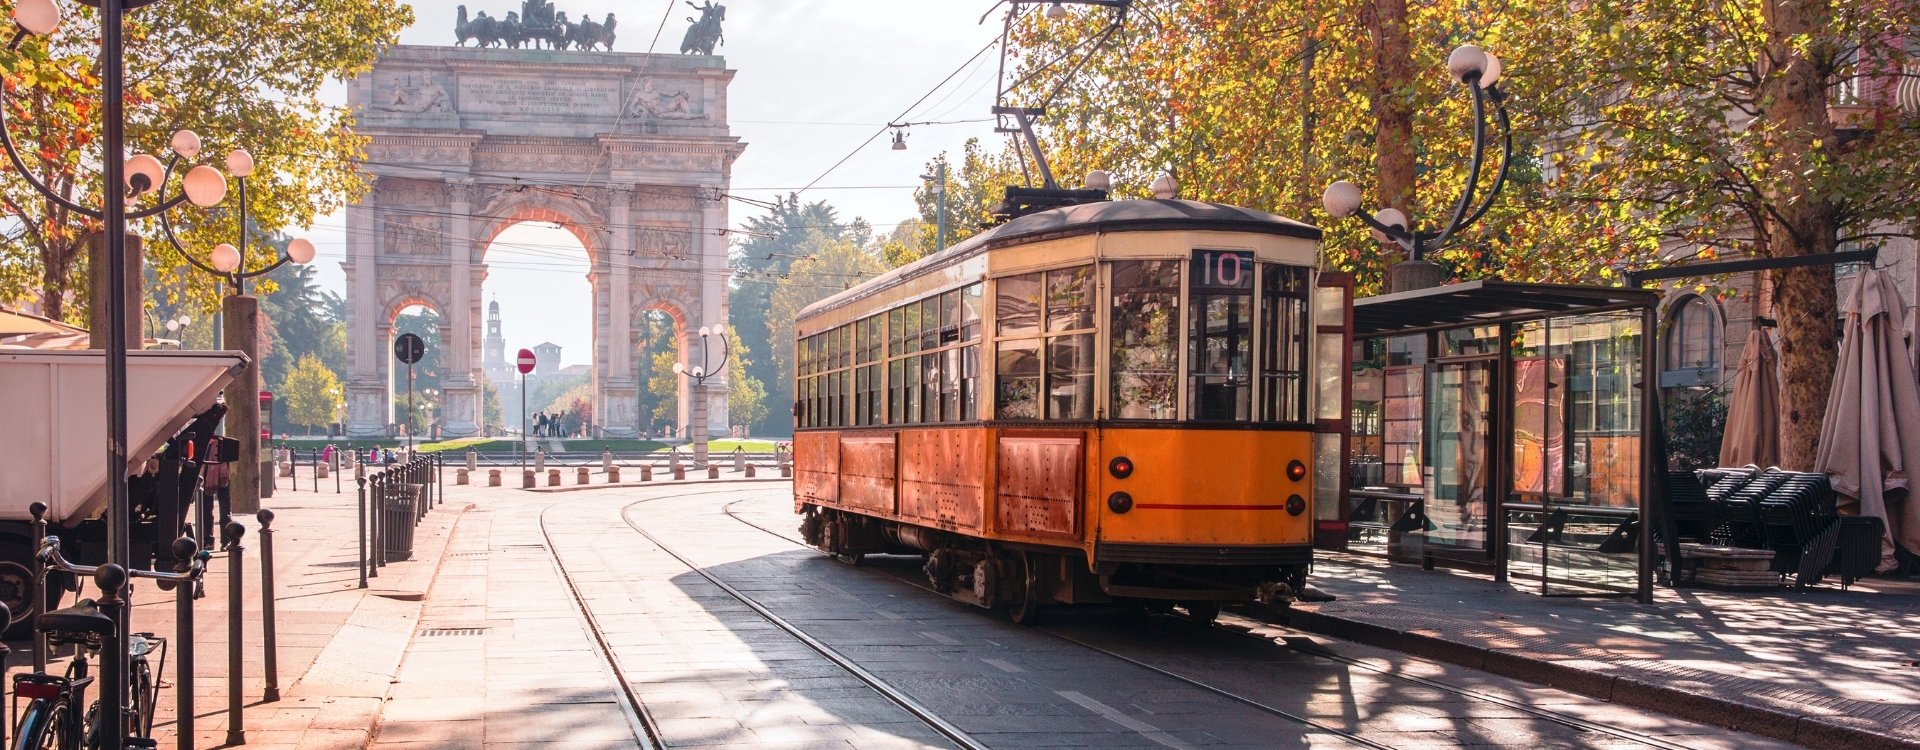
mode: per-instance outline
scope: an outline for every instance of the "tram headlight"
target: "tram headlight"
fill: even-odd
[[[1134,465],[1132,461],[1126,457],[1116,457],[1110,461],[1109,468],[1111,475],[1118,479],[1126,479],[1133,473]]]
[[[1286,509],[1291,516],[1300,516],[1306,510],[1306,501],[1300,494],[1291,494],[1286,502]]]
[[[1298,460],[1293,460],[1287,465],[1286,472],[1289,479],[1296,482],[1303,481],[1307,475],[1307,468],[1304,463]]]
[[[1117,514],[1123,514],[1129,512],[1133,506],[1133,499],[1129,493],[1123,492],[1115,492],[1110,495],[1107,502],[1110,510]]]

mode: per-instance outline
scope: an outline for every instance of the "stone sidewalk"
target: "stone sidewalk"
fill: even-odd
[[[1834,583],[1808,590],[1753,593],[1658,588],[1655,603],[1644,606],[1625,599],[1545,598],[1475,574],[1426,570],[1362,556],[1322,552],[1317,559],[1311,584],[1339,598],[1333,602],[1295,605],[1282,616],[1294,627],[1516,677],[1619,703],[1822,748],[1920,748],[1920,584],[1871,578],[1842,593]]]

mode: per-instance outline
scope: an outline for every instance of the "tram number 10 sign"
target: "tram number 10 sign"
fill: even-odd
[[[1245,251],[1198,250],[1194,253],[1189,282],[1194,289],[1228,290],[1252,290],[1254,273],[1253,253]]]

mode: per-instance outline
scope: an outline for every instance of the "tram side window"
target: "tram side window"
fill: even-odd
[[[1084,420],[1092,418],[1095,285],[1092,265],[1088,265],[1002,278],[998,283],[996,315],[1002,339],[996,347],[997,390],[995,415],[1002,419],[1053,419]]]
[[[1308,421],[1306,364],[1310,335],[1307,312],[1307,271],[1300,267],[1265,264],[1261,266],[1262,279],[1261,306],[1262,347],[1259,419],[1268,422],[1302,423]]]
[[[1240,251],[1196,250],[1189,273],[1190,325],[1188,351],[1189,375],[1189,414],[1192,419],[1214,421],[1246,421],[1251,418],[1251,382],[1249,376],[1253,332],[1252,303],[1254,280],[1252,253]]]
[[[1109,397],[1113,419],[1174,419],[1178,387],[1179,261],[1120,261],[1112,264],[1111,378]]]

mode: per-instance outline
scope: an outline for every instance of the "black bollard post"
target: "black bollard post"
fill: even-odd
[[[277,680],[277,650],[273,556],[273,530],[270,526],[276,515],[269,509],[262,509],[257,515],[260,524],[261,594],[265,684],[263,702],[276,702],[281,698]]]
[[[364,476],[356,479],[358,486],[358,498],[359,522],[357,527],[359,546],[359,553],[357,559],[359,571],[359,588],[366,588],[368,575],[367,552],[367,533],[368,513],[366,480]]]
[[[318,469],[320,462],[320,449],[313,449],[310,462],[312,471],[312,477],[313,489],[317,494],[319,491],[319,481],[320,475]]]
[[[176,593],[176,625],[175,642],[177,650],[175,686],[176,704],[177,750],[193,750],[195,741],[195,702],[194,666],[195,662],[193,588],[188,582],[177,584],[163,580],[157,585],[161,590],[174,589]],[[191,535],[184,535],[172,543],[171,551],[175,561],[172,569],[175,574],[186,574],[194,569],[197,557],[204,568],[204,555]]]
[[[127,723],[125,716],[127,692],[125,664],[126,652],[109,647],[100,649],[99,720],[97,728],[100,748],[123,748]],[[98,591],[96,602],[103,616],[124,628],[126,604],[125,595],[128,573],[120,565],[109,563],[98,568],[93,577]],[[110,645],[115,639],[110,636],[105,639]]]
[[[45,612],[46,593],[41,587],[49,585],[44,562],[37,556],[46,537],[47,522],[44,517],[49,508],[45,503],[36,501],[28,506],[33,519],[34,583],[28,587],[31,593],[29,607],[31,622],[37,623],[40,615]],[[48,649],[45,635],[35,630],[32,636],[32,656],[35,673],[45,673],[48,660]]]
[[[379,568],[384,564],[382,548],[382,521],[383,509],[386,499],[386,485],[387,473],[383,471],[375,474],[370,478],[374,489],[371,494],[370,537],[371,543],[370,558],[373,577],[377,577]]]
[[[341,494],[341,464],[339,460],[341,452],[336,449],[329,456],[330,470],[336,481],[336,494]]]
[[[232,746],[245,744],[243,701],[244,678],[242,661],[244,600],[243,596],[244,570],[243,525],[232,521],[226,528],[231,543],[228,549],[229,574],[228,621],[228,728],[226,744]]]

